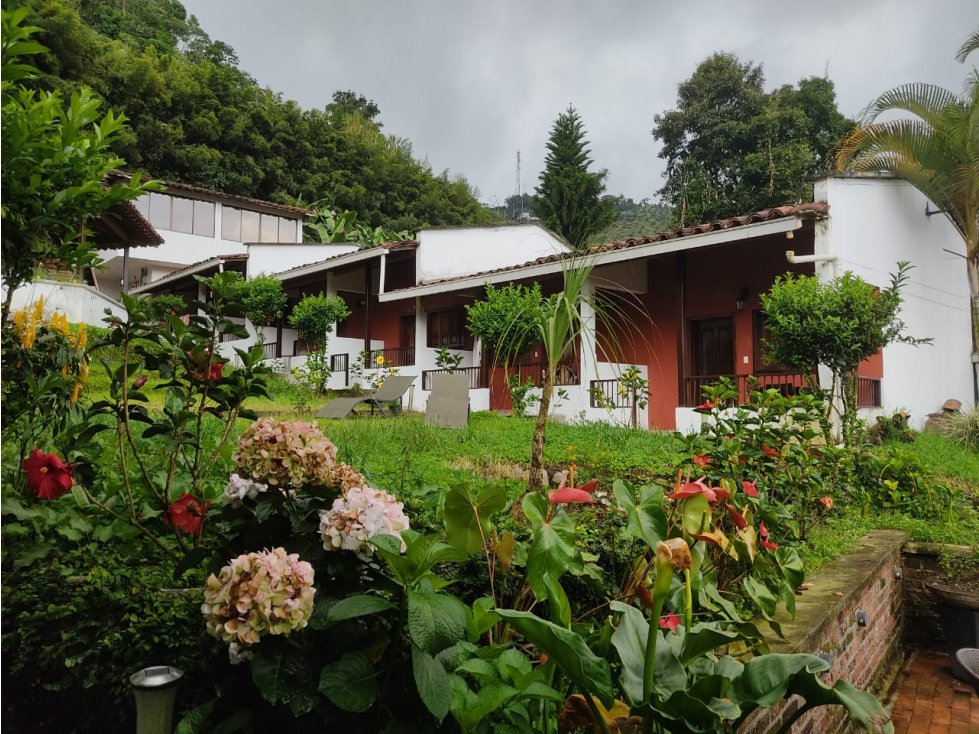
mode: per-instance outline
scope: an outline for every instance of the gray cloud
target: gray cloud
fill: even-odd
[[[543,162],[546,139],[554,118],[572,102],[585,120],[595,164],[609,170],[608,190],[638,199],[652,197],[661,185],[663,165],[650,132],[653,115],[674,106],[677,87],[707,55],[722,49],[764,65],[768,88],[827,72],[836,86],[841,111],[853,117],[881,91],[911,81],[931,82],[959,91],[968,69],[954,61],[954,52],[979,22],[979,4],[973,0],[825,0],[818,4],[767,0],[691,0],[682,4],[643,0],[482,0],[414,0],[282,1],[272,6],[259,0],[183,0],[211,36],[235,47],[243,69],[266,85],[308,108],[323,107],[336,89],[352,89],[378,102],[385,131],[411,140],[416,154],[438,170],[463,175],[480,190],[483,201],[501,201],[516,190],[515,153],[521,150],[523,190],[532,191]]]

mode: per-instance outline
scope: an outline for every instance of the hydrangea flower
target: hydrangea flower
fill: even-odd
[[[240,476],[270,485],[300,487],[307,485],[331,486],[336,456],[336,447],[314,424],[303,422],[283,422],[270,419],[261,419],[253,423],[238,439],[238,449],[233,457],[239,471]]]
[[[340,489],[342,494],[346,494],[350,489],[366,487],[368,483],[365,477],[359,472],[349,465],[344,463],[339,463],[334,466],[332,477],[331,485],[336,488]]]
[[[309,563],[299,560],[298,554],[287,554],[283,547],[240,555],[223,568],[219,574],[210,576],[205,584],[204,601],[201,611],[205,618],[208,632],[219,639],[241,645],[256,644],[263,635],[287,635],[306,626],[312,613],[315,590],[313,568]],[[234,653],[240,656],[240,647]]]
[[[409,528],[409,521],[403,510],[403,503],[397,501],[395,497],[385,491],[366,487],[353,487],[344,496],[335,500],[330,511],[322,513],[320,521],[320,531],[324,547],[328,551],[341,549],[354,551],[363,556],[370,556],[374,550],[367,542],[369,538],[381,534],[393,535],[400,538],[400,532]],[[406,549],[402,540],[402,551]]]
[[[228,483],[224,491],[224,495],[226,499],[232,507],[240,507],[246,498],[255,499],[259,494],[263,493],[268,489],[268,485],[245,478],[236,473],[231,475]]]

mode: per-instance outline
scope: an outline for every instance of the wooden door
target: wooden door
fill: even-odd
[[[733,375],[735,371],[734,322],[732,317],[714,318],[691,321],[692,371],[697,376]]]

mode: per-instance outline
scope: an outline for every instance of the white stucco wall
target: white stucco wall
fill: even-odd
[[[310,244],[253,244],[247,246],[248,258],[246,273],[248,278],[263,274],[276,273],[303,265],[319,262],[335,256],[357,251],[358,247],[354,245]]]
[[[495,227],[453,228],[421,230],[418,234],[419,246],[417,250],[416,283],[475,273],[526,263],[540,257],[544,257],[568,251],[568,247],[556,236],[538,225],[508,225]]]
[[[109,309],[113,315],[124,318],[125,310],[120,303],[107,297],[88,285],[43,280],[33,282],[18,289],[13,295],[11,306],[12,310],[19,310],[32,307],[39,298],[44,297],[44,312],[49,315],[55,312],[63,313],[71,323],[83,323],[94,326],[104,327],[105,309]]]
[[[901,316],[911,337],[934,339],[933,345],[916,347],[894,343],[884,349],[882,389],[883,413],[888,414],[901,409],[910,411],[912,425],[921,429],[929,413],[938,411],[945,399],[956,398],[971,407],[973,399],[968,282],[964,257],[964,242],[943,215],[925,216],[926,198],[908,184],[891,178],[830,178],[816,183],[816,199],[830,203],[830,222],[817,230],[816,252],[825,251],[838,255],[837,263],[816,268],[825,281],[848,270],[880,288],[888,287],[897,262],[904,259],[915,266],[903,291],[904,303]]]

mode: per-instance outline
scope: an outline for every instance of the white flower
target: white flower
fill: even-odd
[[[231,642],[228,649],[230,664],[235,665],[252,659],[254,654],[248,647],[235,642]]]
[[[370,556],[374,550],[367,542],[369,538],[382,533],[400,538],[400,532],[409,528],[409,521],[403,511],[403,503],[397,501],[395,497],[384,491],[367,487],[353,487],[348,490],[345,496],[335,500],[330,511],[321,514],[320,531],[324,547],[328,551],[341,549],[354,551],[363,556]],[[407,547],[402,540],[402,552]]]
[[[237,507],[241,506],[245,498],[255,499],[259,494],[264,492],[268,489],[268,485],[242,477],[237,474],[232,474],[224,491],[224,495],[232,507]]]

